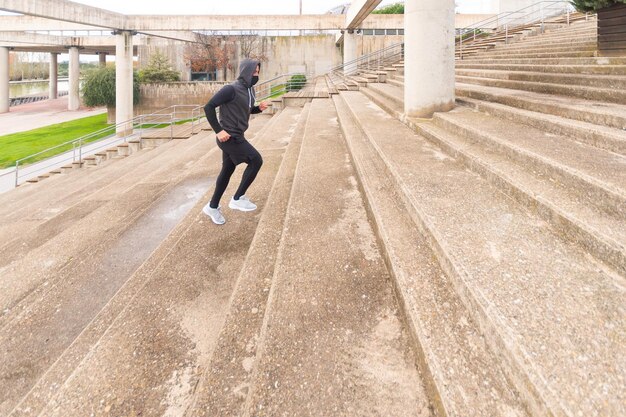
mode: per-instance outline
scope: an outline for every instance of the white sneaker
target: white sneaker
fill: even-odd
[[[256,210],[257,206],[253,203],[244,195],[239,198],[239,200],[235,200],[232,197],[229,204],[229,208],[246,212]]]
[[[203,212],[210,217],[213,222],[218,225],[221,225],[225,223],[225,219],[221,212],[221,206],[216,209],[210,207],[210,203],[203,207]]]

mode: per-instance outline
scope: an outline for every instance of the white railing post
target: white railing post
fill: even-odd
[[[20,160],[16,161],[15,170],[15,187],[19,186],[18,185],[19,171],[19,161]]]

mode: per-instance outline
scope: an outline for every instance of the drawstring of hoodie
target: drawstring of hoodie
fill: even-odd
[[[249,89],[248,87],[249,99],[249,108],[250,108],[254,107],[251,105],[256,101],[256,97],[254,93],[252,91],[252,87],[250,87]]]

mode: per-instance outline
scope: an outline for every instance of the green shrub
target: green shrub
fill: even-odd
[[[578,11],[583,12],[597,11],[597,10],[612,6],[615,4],[626,4],[626,0],[572,0],[571,3]]]
[[[85,105],[91,107],[100,106],[115,107],[116,102],[115,73],[115,68],[101,68],[96,70],[90,71],[87,75],[82,88],[83,92],[83,101]],[[133,103],[136,104],[139,102],[139,85],[138,76],[136,72],[133,73]]]
[[[372,14],[404,14],[404,4],[402,3],[395,3],[380,8],[373,11],[372,10]]]
[[[303,88],[307,81],[306,76],[303,74],[296,74],[291,77],[287,82],[287,83],[286,87],[287,91],[295,91],[299,90]]]
[[[150,58],[148,65],[143,69],[139,71],[139,81],[145,83],[171,82],[180,81],[180,74],[171,68],[171,65],[167,57],[161,53],[157,51]]]

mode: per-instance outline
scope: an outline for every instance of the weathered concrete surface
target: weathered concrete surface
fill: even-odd
[[[43,415],[77,416],[87,413],[124,415],[140,413],[146,415],[180,415],[187,407],[201,367],[210,355],[227,311],[228,300],[237,276],[254,235],[259,217],[258,213],[226,213],[229,227],[216,227],[200,210],[212,192],[209,192],[176,229],[174,239],[169,239],[159,248],[158,259],[150,259],[151,269],[134,275],[129,282],[136,289],[131,299],[126,295],[119,297],[125,300],[117,318],[108,322],[104,327],[89,327],[88,332],[100,332],[99,339],[78,340],[75,344],[82,344],[84,361],[61,366],[56,371],[65,375],[57,386],[61,389],[50,397],[45,384],[39,384],[37,390],[51,400],[42,411]],[[256,143],[265,157],[265,164],[250,193],[251,197],[263,207],[282,158],[285,142],[272,131],[266,130]],[[219,170],[221,154],[215,153],[189,169],[186,175],[191,178],[214,177]],[[234,178],[228,193],[236,188],[238,178]],[[282,120],[289,122],[291,118],[287,111]],[[110,304],[119,304],[117,295]],[[28,402],[20,409],[27,411]],[[279,119],[272,126],[278,128]]]
[[[370,136],[383,134],[392,120],[389,115],[375,106],[360,92],[342,92],[334,101],[338,111],[340,122],[368,202],[370,216],[374,219],[380,240],[384,246],[386,262],[392,274],[395,290],[410,328],[429,395],[439,415],[506,416],[527,416],[525,404],[514,385],[508,382],[506,372],[498,363],[498,357],[489,348],[481,332],[479,323],[472,319],[472,315],[456,292],[452,281],[445,274],[423,234],[416,223],[402,184],[395,181],[393,173],[370,141]],[[404,135],[405,131],[394,129],[394,135],[400,149],[411,139]]]
[[[48,284],[38,288],[30,299],[26,299],[7,317],[3,317],[2,332],[6,333],[28,322],[30,338],[18,331],[14,337],[1,337],[12,342],[6,348],[1,368],[10,372],[2,372],[2,380],[23,375],[19,383],[0,385],[10,392],[3,395],[2,410],[11,409],[32,386],[24,385],[38,383],[29,395],[25,412],[43,406],[57,391],[49,389],[50,384],[59,387],[129,300],[125,288],[129,285],[128,277],[133,271],[142,251],[152,252],[149,245],[160,244],[162,239],[148,234],[161,233],[166,223],[174,221],[189,208],[189,203],[177,204],[165,195],[160,200],[164,205],[160,211],[162,218],[148,215],[151,205],[141,203],[147,198],[154,200],[160,195],[148,191],[133,196],[132,191],[143,184],[128,189],[118,184],[105,190],[121,203],[124,198],[142,206],[143,213],[134,216],[138,221],[128,221],[117,236],[112,221],[101,221],[108,218],[104,209],[97,210],[86,220],[79,219],[68,230],[71,241],[81,241],[76,236],[81,236],[80,225],[103,223],[109,230],[98,234],[94,226],[88,231],[99,244],[90,248],[90,258],[85,258],[79,254],[75,255],[78,260],[65,273],[69,276],[59,281],[59,273],[50,273]],[[156,186],[155,178],[164,177],[173,185],[186,181],[192,183],[206,181],[207,175],[198,175],[199,170],[205,173],[208,160],[222,158],[215,152],[206,153],[207,149],[215,148],[212,131],[178,145],[179,152],[162,152],[161,157],[139,166],[147,173],[131,172],[126,176],[126,180],[141,178],[144,186]],[[146,244],[132,244],[143,250],[124,248],[133,235],[140,240],[146,239]],[[121,289],[123,303],[113,302],[120,293],[116,289]],[[116,175],[115,166],[108,166],[109,175]],[[185,194],[196,199],[198,195],[196,190]],[[106,192],[101,191],[94,194],[106,199]],[[45,314],[49,308],[57,309],[55,314]],[[70,241],[59,240],[60,245],[66,247]],[[20,356],[10,363],[3,361],[15,356]],[[130,285],[133,291],[138,291],[137,285]],[[20,367],[20,363],[29,364],[29,367]],[[84,326],[91,326],[89,331],[84,331]],[[72,316],[78,309],[83,313]],[[84,296],[77,296],[80,291],[85,292]],[[120,249],[114,258],[116,246]],[[115,275],[105,279],[110,272]],[[31,254],[31,261],[38,258]],[[210,164],[215,169],[219,164]],[[39,340],[46,336],[48,341]]]
[[[574,416],[573,409],[587,415],[620,415],[625,412],[621,394],[625,386],[620,372],[626,362],[622,348],[626,335],[624,327],[620,323],[625,298],[622,275],[591,260],[587,252],[576,245],[565,241],[538,216],[531,214],[461,163],[433,148],[417,135],[407,133],[407,139],[398,141],[398,137],[380,134],[370,136],[404,190],[444,269],[453,281],[464,302],[480,324],[490,348],[501,356],[504,368],[535,411]],[[603,393],[596,390],[599,383],[603,386]],[[397,122],[398,126],[393,132],[405,129]]]
[[[310,104],[306,104],[298,120],[290,141],[270,194],[251,246],[237,280],[228,308],[228,314],[209,362],[203,366],[201,378],[194,393],[192,402],[185,415],[192,416],[212,415],[229,416],[237,416],[241,414],[245,398],[245,393],[249,390],[251,381],[250,363],[255,354],[265,314],[269,292],[274,274],[279,245],[283,235],[285,219],[305,127],[307,121]]]
[[[239,365],[254,370],[243,416],[292,415],[308,416],[329,415],[338,416],[361,415],[430,416],[431,412],[415,362],[415,358],[388,280],[388,275],[365,211],[364,205],[337,120],[337,114],[327,99],[315,99],[312,103],[288,212],[263,330],[257,345],[256,357],[252,356]],[[237,389],[245,392],[243,385]]]

